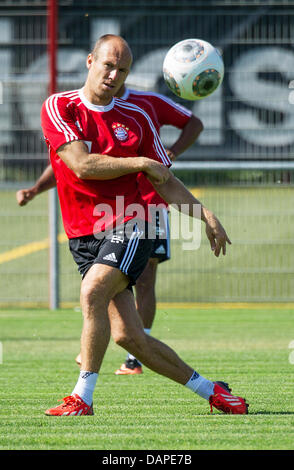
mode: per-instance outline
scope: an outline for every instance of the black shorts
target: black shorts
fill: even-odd
[[[156,211],[156,238],[152,242],[152,248],[150,258],[157,258],[160,263],[170,259],[170,233],[168,213],[167,209],[162,208],[159,215],[158,208]]]
[[[138,229],[138,227],[134,226],[131,233],[126,234],[125,226],[119,226],[108,232],[102,237],[100,233],[98,238],[94,235],[90,235],[74,238],[69,240],[69,247],[74,259],[78,266],[78,269],[83,279],[87,272],[93,264],[105,264],[117,268],[129,278],[130,282],[129,287],[135,284],[137,279],[143,271],[149,259],[152,247],[152,240],[147,238],[146,231]],[[146,230],[148,229],[148,224],[146,224]]]

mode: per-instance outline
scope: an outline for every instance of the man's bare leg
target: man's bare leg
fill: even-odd
[[[93,394],[101,365],[110,339],[110,324],[108,314],[108,307],[110,300],[119,292],[125,289],[129,281],[125,275],[117,269],[103,264],[95,264],[89,270],[82,282],[80,299],[83,315],[83,326],[81,338],[81,351],[82,363],[79,377],[75,387],[71,395],[80,397],[86,405],[91,406],[93,399]]]
[[[81,353],[82,357],[81,368],[88,371],[98,372],[101,366],[102,361],[110,339],[110,326],[108,314],[108,306],[111,298],[126,287],[129,281],[126,276],[116,269],[106,265],[95,264],[89,270],[82,282],[80,299],[83,315],[83,326],[81,338]]]
[[[156,311],[156,301],[155,288],[157,269],[158,263],[158,259],[154,258],[150,258],[144,270],[137,280],[135,288],[136,288],[136,300],[137,310],[143,322],[144,328],[151,329],[154,319]]]
[[[115,296],[110,302],[108,310],[111,327],[111,333],[116,343],[121,346],[140,360],[145,365],[152,370],[173,380],[183,385],[187,383],[193,374],[193,369],[181,360],[177,354],[168,346],[154,338],[144,332],[142,321],[137,312],[133,295],[130,291],[126,289]]]
[[[210,404],[225,412],[243,414],[247,412],[247,409],[243,399],[231,395],[226,383],[220,382],[213,382],[202,376],[183,361],[180,358],[171,348],[144,332],[142,321],[136,309],[132,293],[128,290],[124,290],[115,296],[110,302],[108,311],[111,325],[111,333],[116,343],[120,345],[130,352],[152,370],[176,382],[185,386],[206,400],[210,400]],[[219,394],[224,394],[222,399],[224,403],[219,403]],[[231,403],[232,399],[234,403],[228,408],[227,402]],[[234,405],[239,406],[238,410],[233,408]]]

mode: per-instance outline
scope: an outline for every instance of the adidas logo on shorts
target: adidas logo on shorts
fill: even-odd
[[[117,262],[117,260],[115,254],[116,253],[111,253],[103,257],[103,260],[109,260],[107,261]]]
[[[156,254],[165,254],[166,252],[164,245],[160,245],[155,251]]]

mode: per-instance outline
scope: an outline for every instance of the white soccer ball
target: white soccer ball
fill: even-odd
[[[222,58],[218,50],[209,43],[201,39],[187,39],[177,43],[168,50],[163,63],[163,70],[164,80],[173,93],[182,98],[188,100],[198,100],[206,97],[212,94],[219,86],[222,82],[224,74],[224,66]]]

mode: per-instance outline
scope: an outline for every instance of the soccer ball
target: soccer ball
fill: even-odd
[[[163,75],[166,83],[173,93],[182,98],[188,100],[198,100],[206,97],[212,94],[219,86],[223,80],[224,72],[224,66],[223,61],[217,49],[207,42],[201,39],[187,39],[177,43],[168,50],[163,63]]]

